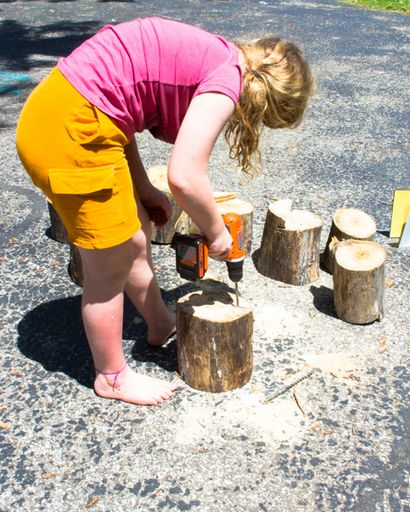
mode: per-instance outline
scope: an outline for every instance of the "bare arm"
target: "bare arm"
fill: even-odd
[[[135,138],[134,136],[129,143],[129,144],[125,146],[125,153],[131,173],[132,179],[139,194],[143,193],[146,189],[152,186],[150,182],[143,164],[141,160]]]
[[[169,165],[168,174],[169,186],[175,198],[180,205],[189,215],[200,229],[208,241],[210,253],[216,255],[224,255],[229,251],[232,240],[224,225],[222,217],[217,208],[212,192],[212,188],[207,173],[208,162],[214,145],[225,124],[234,111],[234,104],[230,98],[224,95],[215,93],[206,93],[198,96],[193,99],[184,119],[174,146]]]

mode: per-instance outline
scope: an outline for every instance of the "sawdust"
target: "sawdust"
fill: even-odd
[[[352,356],[344,352],[335,353],[317,354],[310,353],[305,355],[305,359],[308,364],[315,367],[320,369],[325,372],[334,373],[340,372],[353,371],[356,369],[357,365],[353,359]]]
[[[338,353],[316,354],[306,354],[304,358],[307,364],[331,375],[345,384],[352,385],[357,377],[358,364],[351,355],[343,352]]]
[[[302,334],[307,320],[306,314],[295,311],[290,311],[278,304],[268,303],[263,303],[254,308],[254,312],[255,324],[262,333],[271,339],[280,336],[296,336]]]
[[[302,437],[304,428],[303,416],[292,398],[278,400],[270,404],[263,404],[260,396],[254,393],[244,393],[231,399],[227,399],[213,407],[187,407],[181,411],[180,420],[175,429],[175,442],[180,445],[195,445],[199,443],[216,442],[222,439],[224,433],[234,425],[240,425],[240,433],[261,440],[269,446],[275,446],[280,442],[286,441],[294,443]]]

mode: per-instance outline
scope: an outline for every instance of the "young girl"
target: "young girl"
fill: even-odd
[[[154,137],[174,145],[169,163],[168,176],[170,188],[177,201],[199,227],[207,240],[210,255],[222,257],[229,252],[232,240],[216,207],[207,173],[207,166],[214,143],[224,128],[231,151],[245,173],[252,174],[251,156],[259,153],[258,144],[261,127],[292,128],[300,123],[312,88],[312,78],[308,65],[295,45],[276,38],[264,38],[252,43],[236,45],[218,36],[186,24],[156,17],[150,17],[105,27],[66,57],[59,60],[55,69],[30,95],[22,111],[17,130],[17,149],[22,162],[36,186],[43,190],[61,217],[71,241],[80,251],[84,272],[82,315],[96,370],[94,389],[98,395],[143,405],[158,404],[171,397],[176,388],[174,384],[135,373],[126,363],[122,345],[123,302],[125,292],[144,318],[148,329],[148,344],[160,347],[175,331],[175,316],[165,307],[153,270],[150,248],[150,220],[162,226],[170,216],[170,206],[164,195],[151,185],[140,158],[134,135],[148,129]]]

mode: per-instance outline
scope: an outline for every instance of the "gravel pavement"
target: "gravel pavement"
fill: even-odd
[[[212,512],[305,511],[410,512],[409,309],[409,254],[397,251],[397,241],[388,238],[393,190],[410,187],[409,128],[409,21],[409,16],[358,9],[333,0],[119,1],[33,1],[0,2],[0,139],[1,143],[0,294],[0,511],[154,511],[163,510]],[[45,198],[30,183],[16,155],[14,140],[16,120],[27,94],[58,60],[102,25],[154,14],[190,22],[233,39],[275,33],[299,43],[311,63],[318,87],[305,121],[296,131],[264,132],[262,173],[250,186],[241,187],[223,139],[217,142],[209,170],[215,189],[232,190],[255,206],[253,252],[258,249],[268,205],[275,198],[292,198],[293,204],[323,217],[322,246],[323,250],[335,208],[357,207],[374,216],[378,227],[376,240],[387,249],[385,319],[365,326],[347,324],[336,317],[332,294],[332,277],[323,270],[315,283],[296,288],[259,275],[250,256],[246,260],[240,294],[254,309],[254,372],[248,385],[228,393],[213,394],[196,391],[184,384],[174,398],[160,407],[138,407],[97,398],[92,390],[92,363],[80,319],[80,290],[67,276],[68,247],[51,239]],[[129,364],[147,374],[177,381],[175,341],[159,351],[147,348],[145,324],[128,304],[124,322],[124,343]],[[179,297],[193,289],[175,273],[173,251],[167,246],[154,246],[154,259],[165,301],[172,307]],[[145,133],[138,138],[145,166],[166,163],[171,148]],[[264,397],[278,389],[289,375],[296,374],[305,362],[316,367],[314,374],[268,405]],[[226,265],[212,261],[208,277],[226,280]]]

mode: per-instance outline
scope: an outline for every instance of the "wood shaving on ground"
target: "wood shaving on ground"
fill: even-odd
[[[379,340],[378,345],[378,352],[381,354],[385,353],[387,350],[387,338],[386,338]]]
[[[98,496],[96,496],[92,498],[85,506],[86,509],[89,509],[95,505],[100,499],[100,497]]]

